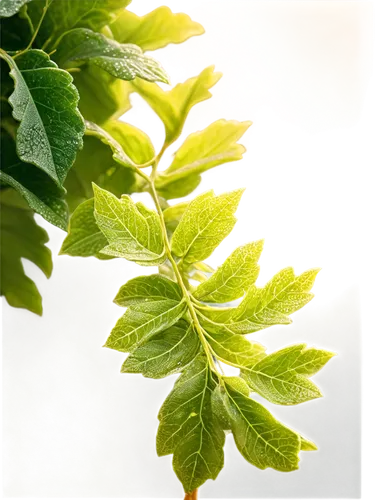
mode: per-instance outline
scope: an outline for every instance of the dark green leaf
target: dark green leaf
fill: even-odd
[[[0,7],[0,17],[9,17],[13,16],[20,10],[22,6],[31,1],[32,0],[1,0]]]

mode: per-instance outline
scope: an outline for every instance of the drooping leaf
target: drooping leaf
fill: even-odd
[[[169,299],[155,302],[147,302],[134,305],[128,308],[124,315],[119,319],[106,342],[105,346],[123,352],[130,352],[145,342],[152,336],[172,326],[182,317],[186,310],[186,304],[183,300],[179,301]]]
[[[6,55],[5,58],[11,69],[10,73],[15,83],[14,91],[8,100],[13,108],[13,117],[20,122],[17,132],[17,152],[20,159],[27,163],[32,163],[48,174],[56,183],[61,185],[74,161],[77,152],[82,146],[82,138],[84,131],[84,124],[82,118],[77,109],[79,95],[72,82],[72,78],[69,73],[58,68],[54,62],[50,60],[47,54],[40,50],[29,50],[15,59]]]
[[[217,358],[231,365],[238,367],[243,367],[253,364],[265,357],[265,349],[261,344],[247,340],[244,336],[232,334],[225,331],[218,330],[215,333],[211,332],[205,332],[205,335]]]
[[[173,235],[171,243],[173,253],[187,263],[192,263],[206,259],[220,243],[232,230],[236,221],[234,215],[243,192],[243,190],[237,190],[232,192],[216,196],[210,191],[199,196],[192,201],[184,213],[178,226]]]
[[[260,469],[272,468],[279,471],[286,472],[298,469],[299,454],[301,444],[299,435],[276,420],[269,411],[260,404],[233,388],[231,384],[225,381],[225,390],[221,387],[217,389],[227,411],[231,429],[237,447],[246,460]]]
[[[132,107],[129,98],[130,94],[133,90],[130,84],[126,81],[115,78],[107,72],[101,69],[97,66],[89,63],[79,67],[79,71],[73,72],[74,82],[80,94],[79,108],[86,119],[101,125],[111,118],[116,118],[122,115]]]
[[[185,491],[189,492],[200,486],[208,479],[215,479],[223,466],[223,447],[225,439],[225,435],[213,413],[211,402],[211,395],[217,384],[207,364],[206,357],[199,357],[185,369],[161,408],[158,417],[160,421],[157,437],[157,452],[159,456],[167,455],[173,453],[173,466],[178,478],[182,483]]]
[[[48,278],[52,273],[52,263],[51,252],[45,245],[48,241],[48,236],[45,230],[38,226],[33,217],[33,213],[13,189],[9,188],[1,192],[1,204],[0,231],[1,237],[0,256],[1,268],[0,279],[1,295],[4,295],[9,304],[14,307],[24,308],[37,314],[42,315],[42,298],[34,282],[25,274],[22,263],[21,258],[27,259],[35,264]]]
[[[117,120],[110,120],[104,125],[104,129],[120,144],[122,148],[135,164],[140,165],[148,162],[154,158],[155,152],[153,145],[148,135],[133,125]]]
[[[157,265],[161,263],[165,260],[165,251],[160,222],[156,212],[147,208],[140,202],[136,203],[126,194],[119,199],[111,193],[100,188],[94,184],[95,206],[95,216],[97,224],[107,239],[109,243],[102,251],[105,254],[117,257],[122,257],[142,265]]]
[[[156,379],[165,377],[172,374],[181,372],[195,357],[198,353],[200,346],[197,334],[194,331],[193,327],[181,319],[180,321],[168,329],[154,336],[148,341],[139,347],[128,356],[121,369],[122,373],[140,373],[147,377]]]
[[[108,259],[112,257],[99,252],[109,243],[97,225],[94,213],[94,199],[92,198],[78,205],[73,213],[69,221],[68,234],[64,240],[60,251],[60,255],[68,255],[76,257],[85,257],[94,256],[101,259]]]
[[[211,97],[209,90],[221,77],[221,73],[214,73],[214,67],[212,66],[202,71],[198,76],[189,79],[183,83],[176,85],[171,91],[164,91],[156,84],[149,83],[139,79],[135,80],[132,84],[134,88],[147,102],[164,123],[166,134],[166,144],[170,145],[179,137],[188,114],[190,110],[194,105]]]
[[[34,211],[44,217],[47,221],[64,230],[66,230],[68,222],[68,208],[64,198],[64,190],[56,185],[54,181],[46,174],[42,171],[34,166],[23,162],[19,159],[16,153],[16,146],[14,140],[5,134],[1,134],[1,162],[0,181],[16,189]]]
[[[114,21],[122,9],[129,4],[131,0],[53,0],[50,4],[38,34],[36,41],[39,47],[45,44],[49,48],[56,48],[61,36],[66,32],[76,28],[87,28],[96,31],[98,31],[106,25]],[[40,19],[46,3],[45,0],[33,0],[28,6],[28,12],[35,27]]]
[[[334,354],[330,352],[313,348],[306,348],[306,344],[300,344],[288,347],[268,355],[257,363],[250,367],[243,369],[242,375],[252,388],[262,396],[273,403],[277,404],[288,405],[300,404],[309,400],[321,397],[322,395],[318,387],[308,378],[320,370],[331,358]]]
[[[313,298],[313,294],[309,292],[313,285],[319,269],[312,269],[296,276],[292,268],[285,268],[274,276],[263,288],[256,288],[253,284],[249,289],[245,297],[233,315],[232,319],[232,323],[237,323],[236,329],[242,330],[243,333],[251,333],[276,324],[289,324],[292,322],[288,315],[296,311],[305,305]]]
[[[141,303],[168,300],[173,300],[180,301],[182,298],[182,293],[180,288],[177,283],[162,275],[154,274],[156,275],[141,276],[128,281],[126,284],[121,287],[114,300],[117,305],[125,307]]]
[[[199,23],[192,21],[188,15],[180,13],[174,14],[167,6],[162,6],[147,14],[141,17],[125,9],[120,15],[110,26],[110,28],[116,40],[121,43],[132,43],[137,45],[144,50],[154,50],[162,48],[171,43],[181,43],[193,36],[199,35],[204,33],[204,29]]]
[[[259,273],[259,266],[257,263],[263,248],[263,240],[258,241],[242,246],[236,249],[207,281],[198,286],[193,295],[198,299],[205,302],[220,303],[228,302],[242,297],[249,286],[255,283]]]
[[[240,160],[245,150],[244,146],[236,143],[238,141],[251,124],[251,122],[243,122],[222,120],[218,120],[202,131],[191,134],[185,141],[175,155],[171,166],[156,177],[155,184],[158,189],[166,188],[168,184],[187,179],[192,177],[196,179],[204,172],[218,165],[233,161]]]
[[[5,18],[13,16],[20,10],[22,6],[31,1],[32,0],[1,0],[0,7],[0,17],[5,17]]]
[[[88,62],[97,66],[117,78],[128,81],[138,77],[151,82],[157,81],[167,83],[169,82],[168,77],[164,70],[158,62],[152,58],[143,54],[142,50],[137,46],[133,44],[121,44],[99,33],[83,28],[78,28],[67,32],[63,37],[55,54],[54,57],[60,67],[68,67],[73,63],[83,63]]]

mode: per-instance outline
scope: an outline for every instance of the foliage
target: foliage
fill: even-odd
[[[290,315],[312,300],[311,288],[319,270],[313,269],[296,276],[292,268],[282,269],[262,288],[256,284],[263,241],[256,241],[237,248],[216,271],[204,262],[236,225],[235,214],[244,189],[217,195],[212,190],[171,206],[168,200],[183,198],[198,186],[205,171],[241,159],[246,149],[238,142],[252,122],[218,120],[205,129],[188,136],[174,154],[171,165],[162,172],[157,168],[164,153],[181,135],[191,107],[211,97],[210,90],[222,76],[212,67],[166,91],[154,81],[166,82],[166,74],[158,63],[141,52],[180,42],[204,30],[184,14],[175,15],[163,7],[141,18],[125,10],[127,0],[72,1],[18,2],[21,9],[16,15],[10,3],[3,6],[5,33],[13,23],[23,21],[33,28],[32,44],[19,52],[0,52],[11,71],[14,87],[8,82],[6,98],[13,109],[4,117],[3,136],[7,144],[2,181],[6,191],[27,202],[30,208],[6,204],[3,228],[6,267],[16,269],[13,282],[5,276],[3,292],[11,304],[41,313],[40,297],[33,283],[23,274],[20,257],[30,258],[49,276],[51,269],[45,234],[32,219],[32,210],[64,229],[68,206],[73,212],[60,253],[77,257],[122,258],[143,266],[158,266],[159,273],[135,278],[122,285],[114,301],[126,309],[109,335],[105,346],[128,354],[120,370],[124,373],[138,373],[153,379],[181,373],[160,411],[156,450],[159,456],[173,454],[173,467],[186,493],[192,493],[208,479],[215,479],[223,467],[225,435],[231,431],[240,454],[255,467],[286,472],[298,469],[300,451],[316,450],[316,445],[279,421],[253,396],[253,392],[274,404],[296,405],[322,396],[319,389],[310,379],[334,354],[299,343],[269,354],[263,345],[245,336],[272,326],[291,324]],[[136,91],[156,113],[165,126],[165,142],[157,155],[149,137],[142,131],[116,118],[129,108],[128,95]],[[132,200],[131,193],[146,192],[152,197],[154,209]],[[239,376],[225,376],[224,365],[238,368]],[[22,245],[22,231],[33,236],[27,246]]]

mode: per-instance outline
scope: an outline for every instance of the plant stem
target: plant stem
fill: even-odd
[[[198,489],[196,489],[191,492],[189,492],[185,493],[185,495],[184,500],[197,500],[198,498]]]

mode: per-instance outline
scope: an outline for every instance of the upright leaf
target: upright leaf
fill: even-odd
[[[113,194],[94,185],[95,203],[95,218],[100,229],[108,240],[109,244],[101,251],[106,254],[117,257],[123,257],[129,260],[134,261],[142,265],[157,265],[165,260],[165,252],[160,222],[156,212],[147,208],[140,202],[134,203],[130,197],[125,195],[119,200]]]
[[[53,0],[49,6],[39,32],[36,40],[39,47],[46,43],[46,46],[53,48],[57,45],[61,36],[66,32],[76,28],[87,28],[96,31],[98,31],[106,25],[114,21],[122,9],[128,5],[132,0]],[[37,25],[41,17],[45,4],[45,0],[33,0],[28,6],[28,12],[34,25]]]
[[[155,184],[158,190],[166,199],[184,198],[198,189],[202,184],[204,175],[221,166],[242,161],[248,150],[248,133],[252,125],[252,120],[234,121],[227,121],[221,120],[209,124],[202,130],[190,133],[173,154],[170,164],[160,172]]]
[[[121,370],[124,373],[140,373],[147,377],[156,379],[165,377],[172,374],[181,372],[197,355],[200,345],[197,334],[194,331],[193,327],[184,321],[180,321],[166,330],[158,334],[151,337],[151,339],[139,347],[132,353],[128,357],[124,363]]]
[[[202,356],[198,358],[185,369],[164,403],[159,413],[160,422],[157,437],[157,452],[159,456],[173,453],[173,467],[179,479],[182,483],[185,491],[191,491],[200,486],[208,479],[215,479],[224,465],[223,450],[225,435],[215,418],[212,410],[211,395],[217,384],[213,377],[207,364],[206,358]]]
[[[276,420],[262,405],[241,393],[226,381],[225,388],[218,388],[228,414],[230,425],[237,447],[246,460],[260,469],[272,468],[279,471],[286,472],[298,469],[299,454],[301,444],[299,435]]]
[[[117,305],[125,307],[146,302],[156,302],[166,300],[175,300],[180,301],[182,298],[182,293],[178,284],[166,277],[161,275],[155,274],[156,275],[141,276],[128,281],[126,284],[121,287],[114,300]]]
[[[206,259],[220,243],[232,230],[236,221],[234,215],[243,192],[243,190],[237,190],[232,192],[216,196],[210,191],[199,196],[192,201],[184,213],[178,226],[173,235],[171,244],[173,253],[187,263],[192,263]]]
[[[75,62],[80,63],[88,62],[95,65],[111,74],[113,76],[125,80],[133,80],[137,76],[148,81],[153,82],[157,81],[168,83],[168,78],[165,72],[159,63],[149,56],[145,56],[140,48],[133,44],[121,44],[99,33],[83,28],[79,28],[67,32],[64,36],[54,56],[60,67],[67,67]]]
[[[164,91],[156,84],[152,84],[138,79],[134,81],[133,87],[147,102],[164,123],[166,134],[166,144],[171,144],[179,137],[188,114],[190,110],[194,105],[211,97],[209,90],[221,77],[221,73],[214,73],[214,67],[212,66],[202,71],[198,76],[189,79],[183,83],[176,85],[171,91]]]
[[[125,313],[118,321],[106,342],[105,346],[123,352],[130,352],[145,342],[152,336],[172,326],[182,317],[186,310],[186,303],[182,301],[169,300],[154,302],[147,302],[129,307]]]
[[[34,282],[25,274],[22,263],[21,258],[27,259],[35,264],[48,278],[51,274],[52,268],[51,251],[45,245],[48,241],[48,236],[45,230],[37,225],[33,216],[33,212],[18,201],[18,194],[12,189],[2,190],[1,204],[0,231],[1,235],[0,258],[1,267],[0,280],[1,295],[4,295],[9,304],[14,307],[24,308],[37,314],[42,315],[42,299]],[[18,204],[13,204],[14,197]]]
[[[302,403],[322,396],[321,392],[315,384],[308,379],[322,368],[334,354],[330,352],[313,348],[306,349],[306,344],[298,344],[275,352],[265,357],[257,363],[252,366],[243,369],[243,376],[250,386],[263,397],[275,404],[292,405]]]
[[[55,63],[50,60],[47,54],[40,50],[29,50],[15,59],[8,56],[5,57],[11,69],[10,73],[15,83],[15,88],[9,100],[13,108],[13,117],[20,122],[17,132],[17,152],[21,160],[27,163],[32,163],[48,174],[56,183],[61,185],[74,161],[78,149],[82,147],[82,138],[84,131],[84,124],[82,118],[77,109],[79,95],[72,82],[72,78],[69,73],[58,68]]]
[[[205,302],[220,303],[228,302],[242,297],[249,286],[255,283],[259,273],[259,266],[257,263],[263,248],[263,239],[240,247],[236,249],[208,280],[197,287],[193,294],[196,298]]]
[[[1,134],[1,162],[0,181],[16,189],[34,211],[43,217],[49,222],[62,229],[66,230],[68,222],[68,208],[64,198],[64,190],[55,184],[55,182],[44,172],[32,165],[22,162],[16,154],[16,146],[14,140],[8,136]]]
[[[249,333],[277,324],[288,324],[292,322],[288,315],[296,311],[305,305],[313,298],[313,294],[309,292],[313,285],[319,269],[311,269],[296,277],[292,268],[285,268],[274,276],[263,288],[258,288],[251,286],[242,302],[234,313],[232,319],[232,323],[238,323],[238,328],[242,329],[243,333]]]
[[[141,17],[125,9],[110,26],[110,28],[116,40],[121,43],[132,43],[137,45],[144,50],[154,50],[162,48],[171,43],[181,43],[193,36],[199,35],[204,33],[204,29],[199,23],[192,21],[188,15],[180,13],[174,14],[167,6],[162,6],[147,14]]]

